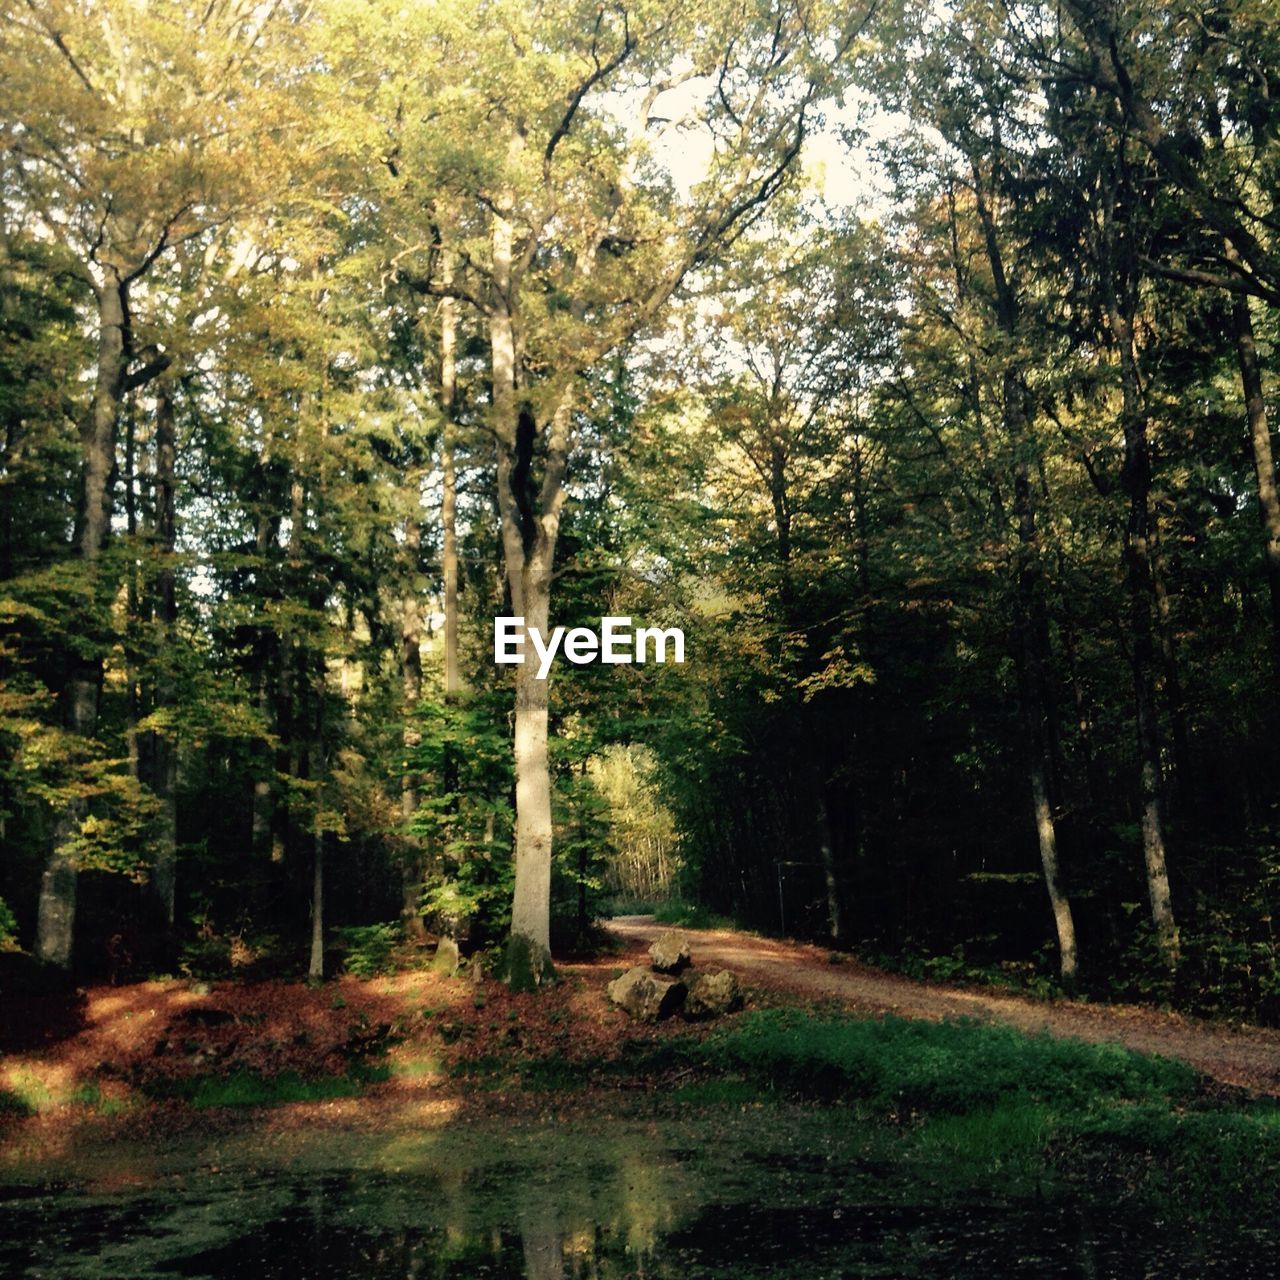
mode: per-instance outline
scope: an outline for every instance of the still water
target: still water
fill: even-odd
[[[78,1171],[73,1160],[56,1175],[9,1164],[0,1179],[0,1276],[54,1280],[243,1277],[247,1280],[391,1280],[484,1277],[536,1280],[686,1280],[769,1277],[1082,1277],[1267,1277],[1280,1275],[1280,1231],[1246,1234],[1227,1227],[1192,1227],[1183,1216],[1118,1211],[1100,1197],[1037,1186],[1006,1186],[988,1175],[979,1189],[872,1158],[856,1126],[839,1112],[787,1115],[769,1110],[676,1120],[445,1126],[394,1137],[340,1133],[230,1139],[164,1151],[123,1149]]]

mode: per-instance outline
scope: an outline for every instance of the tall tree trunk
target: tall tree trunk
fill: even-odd
[[[116,431],[124,390],[127,359],[125,343],[126,289],[117,272],[107,269],[99,293],[99,332],[97,370],[90,415],[82,433],[82,481],[76,523],[76,552],[84,566],[89,592],[96,598],[96,570],[110,531],[110,478],[114,462]],[[79,830],[86,812],[83,800],[69,800],[55,819],[52,850],[41,880],[38,907],[36,955],[46,963],[69,969],[72,955],[76,902],[77,868],[68,846]],[[70,731],[86,740],[96,731],[102,671],[100,659],[75,655],[64,689],[64,719]]]
[[[549,420],[540,425],[545,443],[542,483],[535,487],[533,472],[534,441],[541,430],[530,409],[517,403],[515,330],[511,304],[512,227],[505,217],[495,214],[493,228],[494,301],[489,313],[493,422],[497,446],[497,489],[504,560],[513,614],[545,634],[548,628],[553,561],[563,500],[571,421],[570,391],[566,387]],[[515,872],[511,934],[506,964],[506,978],[514,989],[534,987],[550,974],[550,896],[553,831],[548,747],[549,681],[536,679],[535,657],[526,643],[526,661],[516,667],[514,750],[516,803]]]
[[[1278,674],[1280,674],[1280,501],[1267,412],[1250,308],[1247,297],[1234,295],[1232,306],[1233,333],[1241,375],[1264,541],[1265,559],[1270,598],[1272,651]]]
[[[1179,958],[1179,935],[1173,911],[1167,866],[1160,735],[1153,676],[1155,657],[1152,620],[1153,590],[1150,495],[1151,483],[1150,449],[1130,317],[1122,311],[1113,291],[1108,303],[1109,321],[1118,349],[1121,373],[1124,457],[1120,480],[1130,503],[1124,534],[1124,556],[1130,613],[1131,654],[1140,778],[1141,829],[1149,899],[1158,948],[1166,966],[1175,968]]]
[[[1052,798],[1053,755],[1047,723],[1050,712],[1046,689],[1046,664],[1045,639],[1047,628],[1039,625],[1038,613],[1042,610],[1040,546],[1029,466],[1024,460],[1016,467],[1014,493],[1019,533],[1015,620],[1021,711],[1028,743],[1028,776],[1043,877],[1054,920],[1059,949],[1059,973],[1064,986],[1070,987],[1076,981],[1078,965],[1077,945],[1072,908],[1062,882]],[[1018,405],[1010,415],[1020,420],[1023,389],[1012,370],[1005,378],[1005,397],[1017,397]]]
[[[165,662],[174,642],[177,619],[175,558],[176,550],[176,439],[172,390],[166,382],[161,384],[157,397],[155,440],[155,531],[159,562],[156,576],[154,608],[163,670],[156,681],[156,702],[159,707],[172,706],[175,700],[174,679]],[[150,782],[161,808],[152,881],[153,892],[167,930],[172,930],[175,918],[177,749],[173,739],[162,734],[149,734]]]
[[[402,737],[406,755],[406,768],[402,779],[401,808],[406,831],[402,879],[402,918],[407,938],[416,943],[426,943],[426,930],[420,907],[423,883],[423,863],[421,841],[408,829],[419,807],[416,777],[408,767],[410,755],[422,740],[414,716],[421,694],[422,670],[420,655],[422,615],[418,592],[419,558],[421,543],[421,527],[416,510],[406,524],[405,553],[408,569],[408,586],[402,602],[401,662],[404,725]],[[419,500],[419,479],[416,470],[413,475],[415,505]]]
[[[537,981],[550,961],[550,903],[552,836],[551,788],[548,755],[549,681],[536,679],[537,667],[530,653],[524,663],[516,668],[515,729],[514,753],[516,785],[516,859],[512,922],[512,985],[518,987]],[[524,575],[522,610],[528,627],[536,627],[545,634],[549,622],[550,574],[533,565]],[[524,973],[526,960],[521,951],[528,951],[529,974]]]
[[[458,662],[458,640],[459,634],[458,601],[457,489],[454,422],[456,390],[456,352],[457,330],[456,303],[452,297],[445,297],[441,305],[441,405],[443,419],[441,453],[442,483],[442,544],[444,603],[445,692],[446,702],[453,701],[462,688]]]
[[[313,834],[313,868],[311,902],[311,935],[308,976],[312,980],[322,980],[324,976],[325,865],[326,845],[325,834],[317,812]],[[307,770],[315,790],[317,811],[321,808],[321,788],[325,774],[324,723],[324,661],[321,655],[315,685],[314,738],[307,751]]]
[[[274,811],[272,777],[276,771],[277,750],[264,740],[255,751],[258,756],[257,776],[253,779],[251,798],[251,847],[255,855],[265,855],[273,861],[279,860],[275,839],[277,830]],[[259,640],[259,665],[255,677],[255,699],[264,730],[278,720],[278,708],[272,708],[270,671],[273,665],[278,666],[278,656],[264,640]],[[255,548],[258,564],[264,564],[271,544],[278,530],[278,522],[264,515],[259,517],[256,532]]]
[[[324,882],[325,860],[325,833],[318,828],[314,834],[314,853],[311,904],[311,936],[308,973],[310,979],[318,981],[324,978]]]
[[[125,647],[125,679],[126,705],[125,740],[130,772],[135,781],[149,781],[148,764],[142,759],[147,747],[140,740],[138,725],[145,714],[136,661],[137,648],[127,631]],[[124,425],[123,474],[120,478],[124,496],[126,534],[131,548],[137,548],[138,528],[137,486],[139,481],[137,416],[135,404],[129,402],[122,406]],[[138,557],[132,554],[126,576],[126,606],[127,628],[141,630],[145,621],[143,614],[144,594],[140,580],[145,572],[137,563]]]
[[[1016,452],[1014,495],[1018,533],[1014,610],[1015,662],[1018,673],[1020,711],[1027,738],[1027,772],[1043,878],[1051,906],[1059,948],[1059,972],[1064,985],[1071,986],[1077,977],[1078,955],[1072,908],[1062,882],[1053,800],[1056,730],[1045,672],[1048,658],[1048,627],[1043,598],[1041,550],[1030,459],[1035,449],[1028,407],[1028,394],[1016,362],[1009,356],[1002,378],[1003,423],[1010,445]],[[979,165],[973,163],[975,199],[996,294],[997,323],[1008,339],[1019,340],[1020,301],[1006,272],[995,219],[986,197]],[[992,486],[1000,516],[997,486]]]
[[[441,450],[442,502],[441,510],[445,680],[444,695],[446,705],[456,704],[461,688],[459,661],[457,490],[455,447],[457,306],[455,298],[445,296],[441,303],[441,345],[440,398],[442,414]],[[444,782],[448,792],[457,793],[457,769],[451,755],[446,764]],[[452,259],[447,254],[444,269],[445,284],[453,284]],[[445,856],[441,849],[440,856],[443,864]]]
[[[838,945],[843,941],[844,933],[840,883],[837,873],[833,827],[826,797],[819,793],[817,809],[819,858],[824,878],[827,911],[828,935],[833,945]]]
[[[1158,517],[1154,509],[1150,513],[1150,563],[1156,632],[1171,734],[1174,787],[1168,789],[1170,807],[1176,816],[1191,818],[1197,813],[1195,780],[1196,776],[1191,760],[1190,737],[1187,720],[1187,711],[1174,632],[1172,609],[1166,584],[1161,554]]]

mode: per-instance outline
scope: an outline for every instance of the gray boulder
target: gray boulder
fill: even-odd
[[[733,1011],[741,1006],[743,997],[737,978],[731,971],[723,970],[716,972],[699,973],[688,980],[688,990],[683,1011],[687,1018],[709,1018]]]
[[[670,977],[652,973],[643,967],[635,967],[610,983],[607,990],[610,1000],[638,1020],[652,1022],[671,1015],[680,1008],[685,998],[686,990],[684,983]]]
[[[451,977],[457,974],[461,963],[461,959],[457,940],[447,936],[441,936],[435,954],[430,966],[430,971]]]
[[[652,968],[656,971],[662,973],[678,974],[692,962],[687,938],[678,931],[668,930],[661,935],[650,947],[648,952]]]

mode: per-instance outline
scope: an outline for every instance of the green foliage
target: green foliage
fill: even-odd
[[[342,4],[221,28],[166,1],[120,17],[107,1],[15,27],[0,53],[16,159],[0,200],[0,944],[34,936],[42,874],[56,838],[86,872],[76,962],[102,969],[111,939],[145,934],[157,968],[220,976],[248,956],[300,954],[317,847],[326,854],[327,926],[377,931],[415,889],[431,925],[486,948],[508,933],[512,884],[511,686],[487,649],[492,616],[510,606],[494,444],[536,500],[559,471],[548,423],[571,400],[553,577],[555,622],[571,626],[616,613],[686,629],[687,666],[558,667],[551,684],[554,946],[584,946],[608,896],[693,925],[728,919],[882,957],[925,979],[999,982],[1051,996],[1054,945],[1029,797],[1029,724],[1048,730],[1055,833],[1080,930],[1082,991],[1280,1021],[1274,639],[1235,327],[1242,315],[1220,281],[1249,280],[1248,318],[1265,373],[1277,354],[1277,281],[1264,200],[1280,167],[1267,94],[1278,49],[1260,6],[1236,6],[1224,40],[1187,8],[1134,3],[1100,61],[1077,20],[1045,23],[1037,6],[881,5],[835,64],[831,32],[862,15],[826,2],[797,8],[509,6],[510,31],[476,0],[386,13]],[[1169,974],[1146,926],[1132,666],[1153,686],[1182,962]],[[818,200],[800,137],[850,81],[892,127],[830,170],[873,175],[887,206],[870,216]],[[444,588],[438,492],[446,447],[456,474],[461,696],[445,698],[436,625]],[[536,425],[528,457],[505,454],[493,360],[494,298],[511,305],[514,398]],[[123,365],[100,386],[101,279],[116,268],[132,282]],[[1148,471],[1153,582],[1132,596],[1118,554],[1135,515],[1126,487]],[[78,548],[95,404],[108,483],[103,546]],[[1172,145],[1154,150],[1095,77],[1116,62]],[[1123,457],[1138,422],[1121,386],[1119,304],[1131,312],[1144,457]],[[1019,621],[1027,601],[1046,686],[1029,708]],[[156,866],[177,865],[177,937],[157,925]],[[98,690],[91,731],[68,732],[69,693]],[[642,123],[627,113],[672,72],[681,89]],[[89,83],[130,86],[91,112],[67,49]],[[1246,229],[1230,263],[1205,207]],[[453,381],[445,388],[442,292],[452,292]],[[373,932],[352,943],[356,966],[383,964]]]
[[[420,801],[412,823],[412,834],[428,849],[439,852],[440,874],[424,895],[423,910],[441,931],[456,935],[473,930],[479,938],[501,937],[509,924],[511,891],[514,873],[510,857],[513,817],[508,799],[512,783],[512,763],[503,700],[494,694],[481,694],[456,703],[421,703],[415,712],[414,728],[420,740],[406,755],[406,767],[419,789]]]
[[[861,1101],[875,1108],[897,1112],[960,1113],[986,1108],[1014,1096],[1066,1110],[1081,1108],[1100,1098],[1138,1100],[1189,1095],[1198,1078],[1189,1066],[1169,1060],[1145,1057],[1122,1048],[1040,1036],[1030,1037],[1012,1029],[963,1021],[931,1023],[895,1019],[834,1019],[788,1011],[756,1011],[715,1032],[705,1046],[709,1061],[721,1067],[744,1071],[777,1087]]]
[[[736,922],[729,917],[715,912],[698,903],[677,900],[658,904],[652,911],[655,919],[661,923],[703,929],[729,929],[735,927]]]
[[[614,744],[590,759],[588,765],[595,788],[607,808],[608,848],[605,864],[605,882],[616,903],[646,904],[646,908],[667,899],[680,869],[678,837],[673,816],[663,797],[657,774],[657,762],[651,750],[640,744]],[[615,913],[630,913],[615,905]]]
[[[17,921],[10,907],[0,897],[0,951],[10,951],[17,950],[19,946]]]
[[[1130,940],[1116,960],[1108,985],[1108,993],[1118,998],[1174,1005],[1204,1014],[1275,1023],[1280,1016],[1280,940],[1275,933],[1273,913],[1280,900],[1280,857],[1271,832],[1259,832],[1252,841],[1235,846],[1189,844],[1182,853],[1189,883],[1200,886],[1193,899],[1184,904],[1181,959],[1175,974],[1159,963],[1158,946],[1139,900],[1120,904],[1131,926]]]
[[[1052,999],[1062,995],[1061,987],[1051,975],[1051,958],[1041,951],[1033,960],[992,963],[973,962],[967,956],[964,944],[957,944],[950,953],[943,955],[922,953],[912,950],[901,953],[874,952],[860,953],[867,962],[893,972],[900,972],[919,980],[955,984],[974,984],[1003,988],[1027,994],[1039,999]]]
[[[180,946],[178,969],[185,977],[206,980],[234,977],[260,977],[281,968],[286,959],[281,939],[278,934],[253,931],[242,918],[241,926],[223,931],[216,928],[210,916],[202,911],[193,920],[193,934]]]
[[[391,972],[395,966],[395,953],[403,938],[403,931],[399,922],[369,925],[340,926],[334,931],[343,951],[343,964],[346,972],[360,979],[367,979]]]
[[[1056,1111],[1042,1101],[1019,1095],[971,1111],[930,1114],[919,1132],[916,1148],[921,1156],[958,1172],[975,1167],[986,1170],[1005,1171],[1018,1167],[1035,1171],[1041,1164],[1047,1143],[1056,1130]]]
[[[1098,1166],[1102,1180],[1120,1184],[1120,1195],[1133,1195],[1133,1188],[1164,1211],[1185,1214],[1195,1220],[1229,1217],[1238,1222],[1272,1222],[1275,1208],[1261,1188],[1271,1188],[1280,1159],[1280,1111],[1272,1101],[1237,1110],[1222,1107],[1183,1111],[1151,1103],[1102,1109],[1072,1119],[1065,1127],[1061,1161],[1078,1160],[1085,1171]]]

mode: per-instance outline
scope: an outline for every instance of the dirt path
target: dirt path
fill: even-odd
[[[1042,1002],[985,989],[963,989],[918,981],[872,968],[847,957],[841,964],[831,964],[827,951],[814,946],[731,931],[684,929],[697,966],[719,965],[736,971],[746,984],[786,990],[811,997],[832,997],[862,1011],[928,1019],[965,1016],[1004,1022],[1027,1032],[1046,1030],[1055,1035],[1122,1044],[1136,1050],[1181,1059],[1223,1083],[1280,1097],[1280,1030],[1251,1027],[1237,1028],[1202,1022],[1137,1006]],[[647,916],[626,916],[610,920],[608,928],[633,947],[645,947],[666,928]]]

